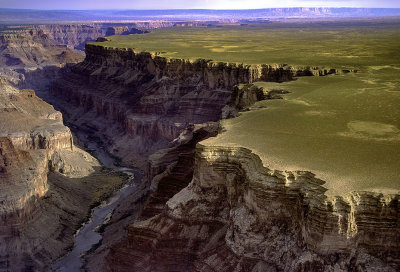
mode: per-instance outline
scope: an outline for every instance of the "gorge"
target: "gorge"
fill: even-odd
[[[349,67],[292,64],[250,64],[231,62],[218,62],[203,58],[193,60],[176,57],[165,57],[162,52],[152,52],[108,45],[116,36],[106,37],[103,42],[85,44],[85,58],[78,50],[82,44],[98,35],[100,31],[84,26],[40,27],[48,39],[65,45],[62,50],[68,57],[61,61],[62,69],[50,75],[58,77],[50,82],[49,75],[32,76],[32,83],[39,78],[44,81],[38,93],[58,111],[37,97],[33,91],[19,90],[2,80],[1,136],[1,181],[10,190],[2,192],[1,240],[0,263],[0,271],[44,270],[65,254],[72,241],[75,227],[93,205],[93,196],[99,183],[106,184],[106,196],[124,184],[126,177],[104,168],[88,153],[75,146],[88,147],[88,140],[97,142],[123,167],[138,167],[144,174],[133,191],[119,202],[108,221],[102,228],[102,241],[83,257],[86,271],[382,271],[397,271],[400,267],[400,229],[399,196],[396,184],[389,193],[366,191],[350,191],[343,195],[329,196],[322,180],[309,171],[290,171],[270,169],[259,157],[246,147],[217,145],[205,139],[225,133],[219,120],[236,117],[242,111],[257,111],[258,101],[276,98],[277,89],[261,88],[256,82],[288,82],[304,77],[356,75],[360,72],[358,67]],[[26,71],[14,81],[14,85],[36,87],[26,80]],[[9,65],[7,76],[14,79],[19,70]],[[73,137],[69,128],[77,135],[84,132],[86,139]],[[45,225],[36,241],[30,237]],[[66,35],[73,28],[77,36]],[[101,197],[94,202],[98,204],[105,198]],[[18,252],[10,257],[9,252]],[[110,176],[117,180],[110,182]]]

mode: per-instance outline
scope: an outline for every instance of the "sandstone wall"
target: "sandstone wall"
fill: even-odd
[[[352,70],[338,70],[334,68],[312,67],[299,67],[287,65],[270,65],[266,64],[260,65],[251,65],[221,62],[217,63],[209,60],[201,59],[193,61],[182,59],[169,59],[145,52],[135,52],[130,48],[111,48],[100,45],[86,44],[86,56],[85,62],[89,62],[97,65],[101,64],[108,67],[124,67],[141,71],[154,76],[158,81],[165,76],[180,79],[196,74],[201,78],[202,82],[210,88],[229,87],[242,83],[251,83],[258,80],[279,82],[291,80],[296,76],[321,76],[340,73],[351,72],[357,72]]]
[[[59,44],[48,37],[42,30],[32,29],[22,29],[14,30],[10,29],[0,33],[0,63],[3,69],[6,68],[10,69],[13,68],[36,67],[42,67],[46,65],[59,65],[68,62],[77,62],[82,59],[82,55],[75,51],[70,49],[65,45]]]
[[[69,186],[64,184],[50,185],[48,176],[52,171],[70,177],[82,177],[94,172],[94,168],[100,166],[96,160],[85,152],[74,146],[71,132],[63,123],[61,113],[35,95],[34,91],[17,89],[4,80],[0,78],[0,229],[0,271],[27,271],[42,270],[63,253],[70,242],[75,228],[75,222],[87,212],[88,202],[78,193],[73,196],[87,204],[81,207],[64,207],[69,204],[76,204],[76,199],[70,197],[68,190]]]
[[[31,27],[40,30],[52,40],[59,44],[66,45],[71,48],[76,49],[83,50],[86,42],[95,41],[99,37],[104,36],[104,31],[99,27],[94,25],[76,24],[70,24],[66,25],[58,24],[50,24],[48,25],[36,25]]]
[[[342,197],[327,198],[324,194],[323,182],[308,172],[290,172],[272,171],[264,167],[258,156],[243,148],[211,147],[198,145],[194,173],[192,182],[168,201],[164,210],[159,214],[145,221],[137,222],[129,227],[127,240],[113,246],[107,258],[107,266],[103,271],[379,271],[397,271],[400,267],[400,230],[399,195],[387,195],[365,192],[354,192]]]

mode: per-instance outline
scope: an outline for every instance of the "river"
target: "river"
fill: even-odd
[[[84,133],[78,134],[78,138],[88,143],[88,148],[95,151],[97,159],[105,166],[114,170],[124,172],[129,175],[129,179],[124,187],[117,192],[114,193],[109,199],[105,201],[99,206],[92,209],[90,220],[81,227],[74,236],[74,247],[70,252],[60,259],[52,266],[52,270],[58,272],[80,272],[83,264],[81,257],[83,255],[95,245],[101,241],[102,237],[100,233],[96,232],[96,229],[108,221],[112,213],[122,200],[136,189],[136,183],[141,179],[141,174],[139,170],[131,168],[115,167],[114,162],[115,160],[108,155],[101,146],[94,142],[88,142],[88,138]]]

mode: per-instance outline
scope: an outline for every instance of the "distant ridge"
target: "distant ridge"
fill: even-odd
[[[69,21],[104,21],[127,20],[225,20],[262,19],[285,18],[350,18],[400,16],[400,8],[313,8],[300,7],[296,8],[273,8],[261,9],[239,10],[212,10],[208,9],[164,10],[39,10],[17,9],[0,9],[0,23],[46,22]]]

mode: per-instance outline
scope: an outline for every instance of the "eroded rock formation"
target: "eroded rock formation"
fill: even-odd
[[[94,172],[95,168],[100,166],[96,159],[73,145],[73,140],[70,130],[63,125],[61,113],[37,97],[33,90],[20,90],[13,87],[4,80],[0,78],[0,183],[1,187],[0,198],[0,271],[22,271],[42,269],[66,251],[66,247],[72,242],[72,235],[75,230],[77,221],[86,214],[90,199],[86,194],[78,191],[73,181],[70,185],[62,183],[68,181],[67,177],[82,177]],[[52,174],[54,179],[47,178],[50,172],[59,173],[59,175]],[[67,194],[75,192],[73,198]]]
[[[148,53],[137,53],[130,49],[107,48],[95,45],[86,45],[86,60],[79,64],[52,85],[51,93],[74,107],[55,101],[68,115],[69,121],[90,131],[105,142],[110,152],[121,158],[124,163],[142,166],[146,173],[143,184],[114,213],[104,232],[102,245],[87,260],[87,269],[94,271],[215,271],[262,271],[351,270],[380,269],[389,271],[399,269],[399,218],[398,195],[382,195],[371,193],[352,193],[345,197],[327,198],[324,194],[323,182],[307,172],[278,172],[264,168],[258,157],[243,149],[197,147],[196,163],[194,158],[196,143],[219,132],[217,120],[232,117],[258,100],[268,98],[268,94],[248,84],[257,80],[286,81],[298,76],[318,76],[346,72],[322,68],[260,65],[254,66],[218,63],[202,60],[193,62],[177,59],[167,59]],[[129,227],[127,236],[119,230]],[[242,83],[247,84],[240,88],[236,87]]]
[[[63,67],[68,63],[76,63],[82,60],[85,56],[82,52],[69,48],[65,45],[59,44],[52,39],[40,29],[31,28],[31,29],[25,27],[21,29],[11,28],[4,30],[0,33],[0,73],[2,77],[7,79],[15,85],[21,88],[33,88],[36,90],[46,88],[49,81],[57,77]]]
[[[53,102],[66,114],[67,120],[105,143],[109,152],[122,159],[122,163],[139,166],[147,173],[137,191],[126,199],[116,210],[105,228],[102,245],[87,260],[87,270],[94,271],[359,271],[367,270],[394,271],[400,269],[400,235],[399,196],[362,192],[355,192],[343,197],[326,198],[323,182],[307,172],[279,172],[264,168],[258,157],[247,149],[195,146],[200,141],[219,132],[218,120],[235,116],[239,110],[244,110],[260,99],[277,98],[276,93],[266,93],[250,84],[258,80],[282,82],[298,76],[321,76],[352,71],[315,67],[295,67],[287,65],[241,65],[200,60],[166,59],[150,53],[137,53],[130,49],[118,49],[88,44],[85,59],[51,85],[51,93],[57,97]],[[16,89],[1,80],[0,88],[0,181],[3,186],[0,196],[0,271],[42,270],[64,253],[75,230],[75,223],[86,214],[90,200],[83,184],[75,184],[65,176],[86,176],[98,165],[90,155],[74,147],[70,130],[62,124],[61,114],[35,96],[33,91]],[[197,24],[156,21],[137,23],[128,26],[92,25],[45,25],[3,33],[0,37],[1,44],[0,61],[8,68],[1,73],[21,86],[25,86],[41,77],[48,79],[59,75],[59,68],[68,62],[79,62],[84,56],[73,49],[82,49],[83,44],[105,34],[129,34],[132,27],[151,28]]]
[[[286,65],[241,65],[225,63],[215,63],[201,59],[193,62],[181,59],[168,59],[147,53],[137,53],[130,49],[118,49],[89,44],[86,47],[86,57],[84,61],[72,67],[70,72],[65,74],[52,84],[50,93],[75,107],[65,106],[65,112],[72,116],[68,119],[80,126],[91,130],[106,143],[110,152],[121,158],[128,164],[143,165],[143,159],[172,143],[189,124],[199,124],[218,121],[224,116],[232,115],[232,108],[243,109],[255,101],[264,98],[261,90],[248,87],[244,90],[233,92],[234,87],[242,83],[248,84],[258,80],[275,81],[287,81],[296,76],[313,75],[325,75],[339,72],[334,69],[325,69],[305,67],[293,67]],[[53,101],[61,107],[60,101]],[[223,109],[227,104],[229,108]]]
[[[84,47],[87,42],[94,41],[106,34],[107,28],[112,28],[112,24],[47,24],[45,25],[24,25],[6,26],[0,33],[0,72],[3,78],[7,78],[12,83],[20,88],[28,88],[38,90],[44,90],[48,88],[48,83],[58,77],[63,72],[65,65],[78,63],[84,59]],[[134,28],[135,23],[130,23],[125,26],[115,27],[118,29],[127,29],[127,34],[137,34],[147,33],[147,31]]]
[[[47,65],[59,65],[68,61],[71,62],[77,62],[82,60],[82,54],[77,54],[77,52],[70,49],[65,45],[58,44],[47,36],[42,30],[31,29],[13,30],[11,29],[0,33],[0,41],[1,45],[0,56],[0,62],[3,67],[16,67],[20,68],[25,67],[34,67],[40,65],[42,66]]]
[[[104,36],[104,32],[102,28],[97,25],[79,24],[70,24],[66,25],[58,24],[51,24],[47,25],[35,25],[31,27],[42,31],[50,39],[58,44],[67,45],[69,48],[83,50],[86,42],[95,41],[99,36]]]
[[[264,167],[260,159],[248,150],[243,148],[209,147],[199,145],[197,149],[194,175],[191,183],[167,202],[164,210],[158,215],[130,226],[126,240],[112,247],[104,271],[319,271],[397,271],[400,266],[400,253],[399,196],[364,192],[353,192],[344,197],[327,198],[324,194],[323,181],[317,179],[310,172],[288,172],[272,171]]]
[[[238,68],[234,71],[228,73],[223,66],[212,67],[205,61],[192,63],[179,60],[168,62],[164,59],[158,57],[154,58],[148,53],[136,54],[132,51],[122,50],[110,50],[97,46],[87,45],[87,56],[85,61],[73,67],[71,72],[54,82],[51,88],[51,93],[69,103],[75,104],[75,108],[65,109],[67,113],[72,115],[71,119],[77,118],[78,125],[92,127],[103,140],[108,143],[109,151],[127,162],[142,165],[145,158],[162,148],[167,147],[190,124],[199,124],[211,121],[218,121],[221,117],[221,109],[231,100],[231,90],[232,86],[248,79],[248,75],[244,69]],[[111,125],[103,126],[113,120]]]

